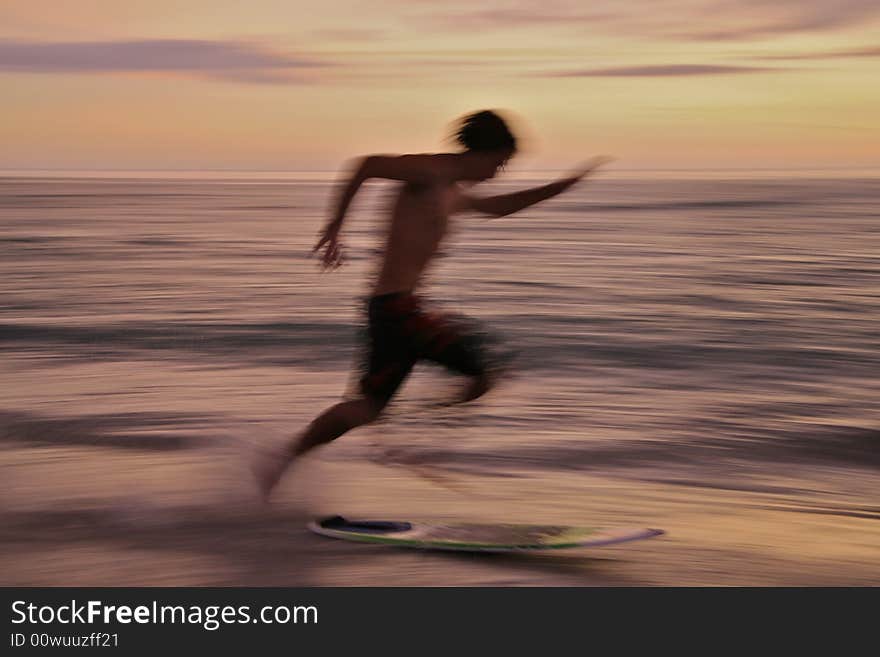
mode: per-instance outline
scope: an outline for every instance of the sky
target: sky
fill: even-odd
[[[435,152],[449,148],[445,140],[456,116],[488,107],[505,111],[525,144],[517,166],[526,169],[563,169],[598,154],[612,155],[622,169],[791,168],[880,167],[880,2],[876,0],[657,0],[529,1],[329,0],[323,3],[285,0],[0,0],[0,169],[317,170],[333,170],[352,157],[372,153]]]

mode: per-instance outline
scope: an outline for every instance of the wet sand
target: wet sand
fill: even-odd
[[[880,584],[880,516],[873,473],[825,466],[807,467],[808,481],[795,468],[771,479],[750,474],[725,486],[678,476],[662,468],[649,475],[639,468],[612,476],[572,471],[544,475],[510,469],[485,475],[470,472],[465,458],[457,467],[418,469],[402,465],[382,466],[365,457],[373,448],[366,440],[352,437],[349,445],[305,460],[286,478],[269,507],[258,504],[238,446],[212,447],[180,453],[97,453],[101,448],[71,447],[4,450],[2,470],[2,584],[29,586],[820,586],[872,586]],[[374,518],[556,523],[659,527],[668,534],[636,543],[555,553],[491,555],[412,550],[350,543],[313,535],[304,528],[309,517],[335,513]]]

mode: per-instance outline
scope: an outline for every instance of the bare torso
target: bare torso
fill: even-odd
[[[418,185],[403,183],[394,202],[379,273],[371,294],[376,295],[402,291],[414,291],[421,281],[422,277],[448,231],[450,216],[458,211],[462,197],[456,184]]]

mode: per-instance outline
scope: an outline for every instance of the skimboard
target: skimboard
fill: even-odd
[[[644,528],[601,528],[554,525],[453,523],[349,519],[337,515],[313,520],[308,526],[311,531],[324,536],[353,541],[423,549],[496,552],[534,551],[611,545],[663,535],[663,530]]]

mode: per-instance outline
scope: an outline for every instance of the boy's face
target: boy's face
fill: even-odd
[[[498,172],[514,154],[512,150],[507,149],[485,152],[478,155],[477,165],[475,169],[475,175],[478,181],[482,181],[490,179],[496,176]]]

